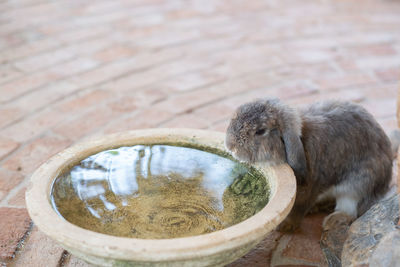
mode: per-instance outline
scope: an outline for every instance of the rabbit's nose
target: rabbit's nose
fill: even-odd
[[[233,157],[236,158],[237,158],[237,150],[234,146],[231,150],[230,148],[230,151]]]
[[[225,146],[229,151],[233,153],[237,152],[237,151],[236,147],[229,142],[225,142]]]
[[[230,141],[229,137],[226,137],[225,140],[224,144],[226,149],[230,150],[231,152],[234,148],[231,141]]]

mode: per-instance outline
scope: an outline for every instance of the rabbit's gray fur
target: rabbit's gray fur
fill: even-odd
[[[355,219],[362,214],[378,199],[388,190],[392,172],[392,154],[390,141],[382,129],[370,113],[360,106],[349,102],[331,101],[316,103],[304,109],[298,110],[290,108],[277,99],[262,99],[240,106],[231,121],[226,134],[226,146],[236,158],[243,161],[252,162],[288,163],[295,172],[298,186],[296,200],[293,208],[287,219],[281,226],[282,230],[290,231],[296,228],[305,214],[314,205],[318,198],[329,196],[336,199],[336,211],[345,213]]]

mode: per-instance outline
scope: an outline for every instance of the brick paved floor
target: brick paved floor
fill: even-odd
[[[1,0],[0,6],[0,265],[33,266],[86,266],[46,238],[32,225],[25,208],[24,193],[30,174],[51,155],[88,136],[146,127],[190,127],[224,131],[231,113],[241,103],[260,97],[279,97],[297,107],[320,99],[337,98],[358,102],[372,112],[388,132],[395,127],[395,99],[400,73],[400,0],[299,1],[277,0],[266,1],[163,0],[105,0],[91,1]],[[252,252],[231,266],[240,266],[250,263],[254,266],[281,265],[313,266],[324,265],[318,242],[323,215],[308,216],[299,233],[284,236],[274,233]]]

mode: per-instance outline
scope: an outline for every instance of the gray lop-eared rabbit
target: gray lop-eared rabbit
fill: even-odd
[[[316,202],[324,198],[331,197],[336,199],[335,214],[342,212],[354,219],[364,213],[377,200],[387,192],[392,174],[392,154],[390,140],[371,114],[366,111],[363,107],[349,102],[331,101],[313,104],[307,108],[298,110],[289,107],[277,99],[263,99],[242,105],[236,111],[227,130],[225,143],[227,148],[236,159],[252,163],[257,162],[269,162],[273,164],[288,163],[294,171],[298,187],[294,206],[288,217],[279,227],[281,231],[291,231],[297,228],[303,217]]]

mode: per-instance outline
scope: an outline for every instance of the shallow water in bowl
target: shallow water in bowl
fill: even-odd
[[[255,170],[237,162],[216,154],[193,148],[164,145],[155,145],[149,146],[138,145],[130,147],[122,147],[101,152],[85,159],[55,179],[52,189],[51,199],[54,209],[64,218],[74,224],[86,229],[110,235],[147,239],[157,239],[193,236],[220,230],[243,221],[263,208],[268,203],[269,189],[265,177]]]

